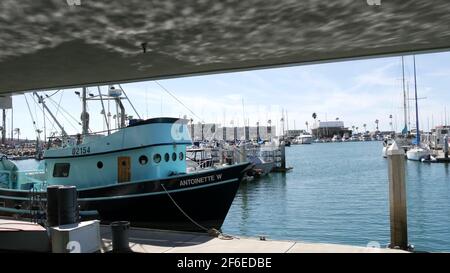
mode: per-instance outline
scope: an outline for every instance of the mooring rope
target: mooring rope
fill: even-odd
[[[161,185],[163,189],[169,197],[170,199],[173,203],[185,217],[191,221],[191,222],[204,231],[209,235],[214,237],[218,237],[220,239],[225,240],[240,239],[234,236],[225,234],[218,230],[214,228],[208,229],[197,222],[188,215],[177,203],[173,198],[170,193],[166,190],[165,186],[161,183],[160,185]]]

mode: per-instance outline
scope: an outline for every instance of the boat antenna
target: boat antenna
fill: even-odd
[[[141,118],[139,114],[130,100],[127,95],[125,91],[119,83],[118,85],[122,91],[125,96],[125,97],[128,101],[136,114],[137,115],[140,120]]]

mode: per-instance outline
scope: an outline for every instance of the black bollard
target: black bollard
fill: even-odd
[[[58,207],[58,191],[59,187],[62,187],[59,185],[52,185],[47,187],[47,226],[59,226]]]
[[[113,252],[123,253],[124,252],[132,252],[130,247],[129,246],[129,236],[130,222],[126,221],[117,221],[111,223],[112,237]]]
[[[58,188],[58,209],[59,225],[75,224],[79,222],[79,217],[77,197],[77,191],[75,186],[62,186]]]

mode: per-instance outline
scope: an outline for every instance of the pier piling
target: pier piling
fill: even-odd
[[[404,250],[408,249],[407,220],[406,186],[405,181],[405,154],[404,150],[399,148],[395,141],[394,144],[389,148],[387,152],[389,163],[388,174],[389,172],[389,190],[390,212],[390,221],[391,237],[390,248],[399,248]]]

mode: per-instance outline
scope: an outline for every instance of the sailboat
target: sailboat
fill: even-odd
[[[81,117],[83,134],[69,135],[46,106],[44,98],[39,95],[39,102],[55,121],[63,134],[59,137],[52,137],[49,141],[38,169],[21,172],[13,162],[2,158],[0,165],[0,215],[24,218],[31,218],[39,213],[45,215],[46,187],[53,185],[76,185],[81,217],[89,217],[93,215],[104,223],[115,221],[130,221],[132,226],[175,230],[198,231],[211,228],[220,229],[232,203],[244,174],[251,167],[249,162],[227,166],[206,168],[197,171],[189,172],[186,161],[186,146],[193,144],[187,126],[188,120],[169,117],[162,117],[146,119],[127,119],[124,106],[121,100],[128,98],[122,89],[110,86],[107,95],[102,95],[99,88],[99,95],[88,99],[101,100],[105,119],[108,124],[102,100],[110,100],[116,103],[116,112],[117,127],[114,131],[108,126],[107,134],[89,132],[89,116],[86,106],[86,88],[82,89],[81,95],[83,106]],[[42,200],[44,206],[36,206],[31,200]]]
[[[414,64],[414,70],[415,92],[415,100],[416,122],[416,137],[414,141],[413,142],[413,147],[408,150],[406,154],[408,160],[420,161],[425,158],[431,155],[431,153],[429,149],[421,146],[420,138],[419,121],[418,109],[417,90],[416,71],[415,56],[413,56]]]
[[[387,139],[383,141],[382,156],[387,159],[387,151],[392,144],[393,144],[395,139],[395,141],[400,147],[404,148],[409,146],[408,143],[407,139],[408,131],[408,126],[407,111],[408,113],[407,104],[407,95],[405,85],[405,73],[404,60],[404,56],[401,57],[402,71],[402,80],[403,102],[404,125],[404,126],[401,133],[403,137],[395,137],[394,135],[394,139]]]

